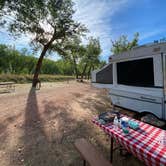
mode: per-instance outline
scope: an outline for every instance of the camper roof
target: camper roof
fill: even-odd
[[[132,50],[124,52],[120,54],[110,56],[109,61],[112,62],[128,59],[132,59],[141,57],[145,57],[149,56],[156,55],[163,53],[166,53],[166,42],[162,43],[156,43],[150,44],[134,47]]]

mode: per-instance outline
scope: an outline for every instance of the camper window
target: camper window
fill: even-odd
[[[113,64],[110,64],[108,65],[101,70],[96,74],[96,82],[98,83],[109,84],[113,84]]]
[[[117,80],[118,84],[121,84],[134,86],[149,87],[153,87],[154,85],[154,75],[153,62],[153,58],[145,58],[147,59],[134,60],[130,61],[122,62],[117,63]]]

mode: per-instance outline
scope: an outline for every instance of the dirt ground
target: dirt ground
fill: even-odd
[[[0,166],[75,166],[82,166],[82,161],[80,156],[73,146],[75,139],[83,137],[90,141],[108,160],[109,158],[109,144],[110,146],[109,138],[98,128],[91,122],[92,118],[98,114],[112,108],[110,99],[107,96],[107,90],[96,89],[87,83],[65,82],[63,83],[47,83],[43,84],[41,90],[34,90],[30,88],[30,84],[18,85],[17,84],[15,93],[1,93],[0,96]],[[115,152],[113,165],[118,166],[139,166],[143,164],[131,155],[121,157],[117,149]]]

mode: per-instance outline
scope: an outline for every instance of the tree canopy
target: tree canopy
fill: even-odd
[[[133,39],[130,41],[129,41],[127,36],[125,35],[120,36],[118,40],[112,41],[110,42],[112,42],[112,46],[111,51],[113,54],[118,54],[122,52],[130,50],[134,47],[138,45],[138,43],[139,33],[135,33]]]
[[[19,0],[16,1],[12,0],[3,0],[0,6],[1,12],[1,25],[7,27],[10,32],[15,35],[26,34],[32,37],[31,43],[35,49],[41,49],[41,53],[38,61],[36,67],[34,74],[33,85],[35,87],[37,83],[39,74],[41,69],[43,59],[47,52],[54,51],[58,52],[61,56],[64,52],[63,46],[63,42],[74,36],[79,36],[84,34],[87,30],[85,26],[74,20],[73,17],[74,12],[73,7],[74,3],[70,0],[27,0],[29,1]]]
[[[101,52],[101,49],[99,39],[98,39],[91,37],[88,40],[88,41],[87,45],[83,44],[82,43],[81,39],[77,37],[75,37],[65,42],[64,47],[65,52],[66,56],[64,58],[68,59],[70,61],[73,66],[77,80],[79,75],[81,76],[81,79],[83,79],[83,76],[87,75],[89,76],[92,69],[93,69],[99,65],[100,63],[99,56]]]
[[[98,39],[91,37],[89,38],[89,42],[86,47],[86,51],[85,55],[82,59],[81,63],[83,64],[83,68],[81,76],[81,77],[83,80],[83,76],[85,75],[87,68],[88,70],[88,75],[90,75],[91,70],[98,66],[100,63],[99,56],[102,50],[101,49],[99,39]]]

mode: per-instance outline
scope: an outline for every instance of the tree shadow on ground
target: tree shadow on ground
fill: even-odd
[[[68,103],[61,105],[58,103],[51,101],[42,101],[45,108],[38,108],[38,103],[35,89],[31,89],[28,96],[27,103],[25,111],[24,122],[22,127],[23,131],[23,136],[20,138],[19,149],[14,149],[12,152],[11,165],[17,165],[34,166],[38,165],[43,166],[51,166],[55,165],[59,166],[74,165],[80,165],[82,162],[79,155],[75,149],[73,145],[76,138],[85,137],[89,138],[91,132],[88,128],[84,121],[78,121],[69,113],[73,110]]]
[[[48,118],[51,125],[51,128],[49,126],[49,130],[51,129],[50,134],[50,138],[52,146],[55,152],[57,157],[54,163],[54,165],[62,165],[66,166],[69,165],[74,166],[81,165],[82,161],[74,146],[74,141],[78,138],[89,138],[91,131],[89,131],[88,127],[85,122],[86,121],[79,121],[75,119],[72,115],[72,109],[68,103],[64,105],[58,106],[53,102],[45,102],[45,110]]]
[[[50,149],[49,141],[46,134],[43,121],[41,118],[40,112],[38,107],[38,103],[36,95],[36,90],[32,87],[28,95],[26,109],[25,107],[24,119],[22,127],[22,137],[18,140],[20,140],[19,145],[19,149],[17,149],[13,150],[11,159],[12,165],[20,165],[33,166],[38,165],[42,166],[46,165],[47,158],[44,155],[45,153],[49,153]]]
[[[112,106],[111,99],[107,96],[101,94],[97,94],[99,95],[95,96],[95,98],[93,98],[90,96],[83,101],[78,101],[83,108],[88,109],[89,109],[95,113],[99,114],[103,112],[105,112],[111,110],[112,110]]]
[[[83,96],[85,96],[81,93],[72,93],[72,95],[73,95],[77,98],[79,98]]]
[[[45,151],[46,149],[48,152],[49,147],[48,143],[48,139],[44,129],[44,125],[40,116],[39,111],[37,99],[36,94],[36,90],[33,88],[31,88],[31,89],[28,96],[27,103],[25,111],[25,114],[23,127],[24,131],[22,139],[23,144],[23,148],[22,155],[24,162],[27,165],[35,165],[33,164],[40,165],[44,165],[46,158],[45,159],[42,155]],[[39,146],[41,146],[40,148],[39,150]]]
[[[44,164],[36,160],[31,165],[43,165],[41,164],[48,166],[52,165],[63,166],[67,166],[69,165],[74,166],[81,165],[82,161],[80,156],[76,150],[74,146],[74,141],[78,138],[85,138],[101,148],[102,148],[102,146],[97,139],[95,140],[93,139],[94,135],[98,134],[92,130],[93,126],[93,124],[89,124],[89,122],[84,120],[78,120],[74,117],[72,115],[72,111],[73,111],[69,104],[70,103],[67,103],[63,105],[59,105],[56,103],[52,101],[45,101],[44,104],[44,111],[43,113],[45,118],[44,119],[45,133],[47,133],[47,138],[46,142],[47,146],[44,147],[43,143],[39,141],[39,146],[38,148],[40,152],[40,157],[46,158],[46,160]],[[45,150],[46,151],[41,151],[41,145]]]

